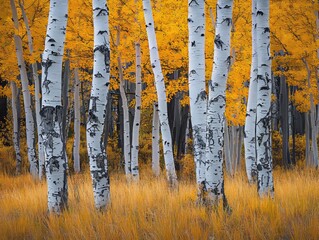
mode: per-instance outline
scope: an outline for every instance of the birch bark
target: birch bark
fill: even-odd
[[[209,95],[207,115],[207,132],[206,155],[206,185],[208,201],[216,205],[219,199],[223,198],[224,204],[227,202],[224,191],[223,162],[223,154],[224,140],[223,135],[225,130],[224,127],[225,98],[226,84],[230,63],[231,65],[230,48],[230,33],[232,25],[232,12],[233,0],[218,0],[217,7],[217,13],[214,46],[214,62],[213,66],[212,79],[209,86]]]
[[[158,109],[162,138],[165,164],[168,182],[170,186],[174,188],[177,187],[177,178],[175,170],[175,166],[172,148],[173,147],[172,138],[169,126],[167,110],[166,90],[165,89],[164,77],[162,71],[159,56],[153,18],[151,5],[150,0],[143,0],[143,7],[147,33],[150,53],[151,64],[155,79],[155,85],[157,93],[158,101]]]
[[[193,135],[194,158],[196,169],[196,176],[198,195],[198,201],[202,201],[204,189],[205,189],[205,161],[206,139],[206,121],[207,101],[207,97],[205,83],[205,4],[204,0],[188,0],[188,19],[189,41],[188,45],[189,57],[189,70],[188,74],[190,103],[190,109]]]
[[[34,87],[35,105],[37,130],[38,150],[38,167],[39,179],[43,179],[45,172],[45,159],[43,148],[43,143],[41,133],[41,119],[40,112],[41,108],[40,89],[40,82],[38,74],[38,70],[37,63],[35,62],[33,63],[32,64],[32,72],[34,84],[35,89]],[[27,33],[28,41],[28,45],[30,54],[33,55],[34,53],[33,44],[33,40],[30,28],[29,23],[25,10],[23,2],[19,0],[19,4],[22,14],[26,29]]]
[[[73,150],[74,166],[74,170],[76,173],[80,172],[80,157],[79,153],[80,149],[80,82],[79,77],[78,68],[75,68],[74,71],[74,120],[74,145]]]
[[[160,140],[159,125],[158,106],[156,102],[153,106],[153,113],[152,132],[152,170],[155,176],[158,177],[160,174],[160,148],[159,144]]]
[[[252,60],[250,70],[250,77],[248,97],[246,116],[244,136],[245,154],[246,173],[249,183],[253,183],[257,181],[257,175],[256,152],[256,126],[257,90],[257,81],[258,67],[257,44],[257,24],[256,20],[257,6],[257,0],[252,0],[252,24],[251,28],[252,40]]]
[[[89,114],[87,122],[87,143],[91,175],[93,182],[93,188],[95,204],[95,207],[102,210],[106,208],[110,201],[110,186],[107,165],[107,158],[103,138],[103,133],[107,99],[109,89],[110,69],[110,52],[109,29],[108,20],[109,12],[106,0],[93,0],[93,12],[94,34],[94,55],[93,78],[92,85],[89,108]]]
[[[310,117],[311,135],[311,151],[312,153],[310,162],[313,167],[317,168],[318,166],[318,155],[317,136],[317,132],[316,119],[315,121],[316,115],[316,111],[314,102],[314,98],[312,93],[310,93],[310,109],[309,113]],[[310,68],[306,59],[303,59],[303,61],[307,70],[307,84],[309,89],[311,89],[311,81],[310,83],[311,76],[311,72]]]
[[[136,80],[135,101],[135,111],[133,125],[132,139],[131,158],[131,166],[133,178],[134,178],[134,168],[139,165],[138,164],[139,142],[140,119],[141,117],[141,93],[142,89],[141,74],[141,53],[140,44],[136,42],[135,46],[136,56]]]
[[[256,14],[257,32],[257,46],[258,64],[257,87],[256,134],[257,162],[258,181],[257,182],[259,196],[262,197],[268,195],[273,196],[274,190],[272,171],[271,135],[271,67],[270,44],[269,14],[269,0],[257,0],[257,10]]]
[[[19,95],[17,87],[15,82],[12,81],[10,87],[11,87],[12,95],[12,106],[13,126],[13,143],[15,151],[16,159],[16,172],[17,174],[21,174],[21,168],[22,162],[20,150],[20,130],[19,121],[20,123],[19,117],[20,119],[19,114],[20,114],[17,107],[20,103],[19,100]]]
[[[45,44],[45,48],[42,57],[42,96],[41,121],[43,142],[45,157],[46,176],[48,187],[48,208],[50,212],[59,213],[67,207],[68,194],[67,189],[67,170],[65,145],[63,141],[62,114],[63,109],[61,100],[62,94],[61,84],[62,78],[62,63],[64,51],[64,46],[68,13],[68,0],[63,0],[59,1],[51,0]]]
[[[249,183],[253,183],[256,182],[257,178],[256,150],[256,143],[255,138],[256,130],[255,132],[256,122],[256,112],[257,104],[256,106],[257,96],[257,79],[258,67],[257,44],[257,27],[256,22],[257,4],[257,0],[253,0],[252,3],[252,61],[250,75],[250,79],[248,99],[246,115],[244,135],[245,156],[246,172],[248,179]]]
[[[122,100],[123,118],[123,131],[124,153],[125,169],[125,173],[129,181],[129,177],[132,173],[133,180],[138,181],[139,179],[139,174],[138,163],[136,162],[132,163],[131,160],[131,153],[130,132],[130,127],[129,114],[128,101],[124,88],[123,69],[121,61],[121,56],[119,56],[117,60],[118,60],[119,77],[120,87],[120,95]]]
[[[14,41],[20,74],[22,89],[24,105],[26,124],[26,128],[27,150],[28,158],[30,166],[30,173],[34,178],[38,178],[38,166],[34,144],[35,140],[35,136],[34,121],[32,112],[32,108],[31,97],[29,89],[29,83],[25,63],[23,55],[22,41],[20,36],[14,34]],[[15,0],[10,0],[12,15],[14,22],[14,26],[17,31],[19,31],[19,25],[16,7],[14,1]]]

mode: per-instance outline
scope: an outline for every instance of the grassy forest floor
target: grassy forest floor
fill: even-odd
[[[127,184],[123,175],[111,175],[111,195],[112,203],[107,212],[103,213],[98,212],[94,209],[90,175],[87,173],[70,176],[69,181],[69,209],[60,216],[48,216],[46,208],[46,182],[35,182],[28,174],[17,177],[5,175],[0,175],[0,239],[319,239],[319,171],[299,170],[286,171],[276,170],[274,174],[275,184],[275,199],[258,199],[255,187],[247,184],[245,174],[239,174],[233,179],[227,178],[225,184],[226,193],[233,212],[230,216],[223,212],[221,206],[217,211],[210,213],[203,207],[196,206],[196,184],[185,181],[180,183],[179,190],[171,193],[168,189],[164,178],[154,179],[144,174],[139,184]]]

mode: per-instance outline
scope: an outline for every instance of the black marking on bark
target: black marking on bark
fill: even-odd
[[[220,38],[220,34],[217,34],[215,38],[214,42],[217,48],[223,50],[222,48],[223,48],[224,43]]]
[[[98,8],[93,9],[93,11],[99,11],[96,16],[98,17],[99,16],[107,16],[108,14],[108,9],[102,9],[98,7]]]
[[[52,156],[47,163],[47,167],[51,175],[53,171],[54,172],[55,172],[59,170],[60,166],[59,162],[60,162],[61,157],[59,156]]]
[[[107,35],[108,33],[108,31],[104,30],[102,30],[98,32],[97,35],[102,35],[106,33]]]
[[[94,73],[94,77],[99,78],[103,78],[103,75],[99,72],[95,74]]]
[[[195,22],[190,18],[186,19],[189,21],[187,22]]]
[[[48,58],[47,58],[45,62],[42,62],[42,66],[44,67],[44,74],[45,76],[44,80],[42,84],[45,88],[45,90],[47,91],[43,92],[49,94],[50,93],[49,84],[53,83],[51,82],[53,81],[48,80],[48,69],[53,65],[51,64],[55,63],[54,61]]]
[[[194,69],[190,71],[190,74],[197,74],[196,69],[195,71]]]
[[[104,63],[106,67],[106,72],[109,73],[110,71],[110,51],[106,44],[106,40],[105,39],[105,44],[97,46],[96,48],[95,46],[94,52],[98,51],[104,55]]]
[[[231,64],[231,62],[232,56],[228,56],[226,60],[225,61],[226,65],[227,63],[227,67],[228,71],[229,71]]]
[[[227,27],[228,26],[232,25],[232,19],[230,18],[226,18],[222,20],[224,21],[221,22],[221,24],[225,22],[227,23]]]
[[[196,104],[199,100],[199,99],[203,101],[207,99],[207,95],[205,90],[204,90],[200,92],[197,97],[195,102]]]
[[[270,31],[269,27],[265,27],[264,30],[263,34],[264,33],[270,33]]]
[[[198,7],[199,5],[196,0],[191,0],[189,4],[190,7],[192,4],[196,4]]]
[[[88,128],[87,131],[90,135],[92,137],[94,137],[95,136],[97,131],[99,131],[98,124],[92,124],[91,127]]]
[[[224,103],[226,101],[226,97],[222,95],[218,95],[218,96],[210,100],[210,103],[217,102],[219,101],[220,98]]]
[[[194,32],[196,33],[202,29],[203,29],[203,26],[198,26],[195,30]]]

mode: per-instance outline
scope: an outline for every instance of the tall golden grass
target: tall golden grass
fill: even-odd
[[[226,192],[233,211],[231,215],[224,213],[221,207],[217,211],[209,212],[203,207],[196,206],[196,184],[185,181],[180,183],[178,191],[169,191],[164,178],[154,179],[145,175],[138,184],[126,184],[124,175],[112,175],[111,180],[111,196],[112,202],[107,212],[102,213],[94,210],[91,181],[89,174],[72,175],[69,179],[69,209],[59,216],[48,215],[46,208],[46,182],[35,182],[29,175],[14,177],[6,175],[0,175],[0,239],[319,239],[319,180],[318,171],[302,170],[289,172],[277,170],[275,174],[275,200],[267,199],[260,200],[257,196],[255,186],[250,186],[247,182],[244,174],[239,174],[234,178],[227,178],[225,185]]]

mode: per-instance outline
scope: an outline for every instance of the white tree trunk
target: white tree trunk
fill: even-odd
[[[273,195],[274,189],[273,183],[272,166],[271,137],[271,67],[270,44],[269,14],[269,0],[257,0],[257,10],[256,14],[257,32],[257,51],[258,59],[257,92],[257,98],[256,137],[257,159],[258,185],[258,192],[260,197],[267,195]]]
[[[67,190],[67,176],[66,155],[65,146],[63,141],[62,114],[62,104],[61,99],[62,93],[61,89],[62,73],[62,64],[68,12],[68,0],[63,0],[57,1],[51,0],[45,44],[45,48],[42,57],[42,100],[41,119],[42,133],[45,156],[46,176],[48,187],[48,208],[50,212],[59,213],[67,206],[68,195]]]
[[[80,153],[79,155],[80,147],[80,106],[80,82],[79,77],[78,68],[74,68],[74,81],[75,79],[74,86],[74,141],[73,152],[74,166],[74,170],[76,173],[80,172]]]
[[[318,155],[317,136],[316,116],[316,110],[314,102],[313,94],[311,92],[310,95],[310,109],[309,113],[310,117],[311,135],[311,152],[310,165],[313,167],[317,168],[318,166]],[[311,71],[309,67],[308,63],[306,59],[303,59],[303,61],[307,70],[307,84],[309,89],[311,89],[311,81],[310,83],[311,77]]]
[[[14,34],[14,39],[18,64],[20,72],[21,81],[24,105],[26,124],[26,128],[27,148],[28,158],[30,166],[30,173],[34,178],[38,178],[38,168],[35,149],[34,145],[35,139],[34,118],[33,120],[32,108],[31,97],[29,89],[29,82],[24,59],[23,54],[22,41],[20,36]],[[13,20],[14,20],[14,25],[17,32],[19,30],[19,26],[17,12],[14,0],[10,0],[11,7]]]
[[[257,29],[256,22],[257,4],[257,0],[253,0],[252,5],[252,62],[251,66],[250,79],[248,99],[246,115],[244,135],[245,156],[246,170],[247,175],[249,183],[253,183],[256,182],[257,178],[256,151],[256,144],[255,137],[256,131],[255,130],[256,125],[257,91],[257,79],[258,67],[257,44]]]
[[[207,133],[206,156],[206,186],[208,193],[208,198],[213,204],[217,203],[218,199],[225,197],[224,192],[223,163],[223,151],[224,141],[223,137],[224,131],[224,123],[225,119],[224,115],[225,109],[225,98],[226,84],[228,75],[229,67],[231,63],[230,50],[230,33],[232,25],[232,12],[233,0],[218,0],[217,7],[217,13],[214,46],[214,60],[212,78],[209,88],[209,97],[207,115]]]
[[[90,169],[93,182],[93,187],[95,206],[98,209],[102,209],[106,208],[110,201],[110,186],[108,173],[106,152],[103,139],[103,133],[106,110],[107,98],[109,89],[110,69],[110,50],[109,33],[108,16],[109,14],[107,4],[105,0],[93,0],[94,44],[94,56],[93,77],[89,109],[89,114],[87,122],[87,141],[88,153],[90,161]]]
[[[123,118],[123,130],[124,140],[123,138],[124,146],[124,155],[125,169],[125,173],[129,181],[130,175],[131,173],[132,175],[134,180],[137,181],[139,180],[139,174],[138,163],[131,163],[131,154],[130,133],[130,128],[129,113],[128,102],[124,88],[123,70],[122,68],[121,57],[119,56],[117,60],[118,60],[119,77],[120,85],[120,95],[122,100]]]
[[[38,159],[39,179],[43,179],[45,172],[45,159],[43,147],[43,143],[41,133],[41,119],[40,112],[41,108],[40,91],[40,83],[38,74],[38,70],[37,63],[35,62],[33,63],[32,64],[32,68],[33,78],[35,89],[34,88],[35,104],[35,112],[37,128],[38,148]],[[27,33],[28,41],[28,45],[30,54],[33,55],[34,52],[33,47],[33,40],[31,32],[29,25],[29,22],[25,11],[23,1],[19,0],[19,5],[21,10]]]
[[[135,111],[133,125],[132,139],[131,158],[131,166],[133,178],[134,178],[134,176],[136,165],[138,168],[138,164],[139,142],[139,132],[140,128],[141,108],[141,94],[142,90],[141,73],[141,51],[140,44],[136,42],[135,46],[136,54],[136,80],[135,101]]]
[[[189,54],[189,70],[188,74],[189,78],[189,85],[190,107],[191,118],[193,133],[194,159],[196,167],[196,179],[198,187],[198,200],[201,201],[205,187],[205,161],[206,139],[206,121],[207,101],[207,97],[205,83],[205,4],[204,0],[188,0],[188,18],[189,40],[188,48]]]
[[[234,174],[232,162],[232,158],[231,155],[232,155],[230,139],[228,126],[227,121],[226,119],[224,122],[224,146],[225,150],[224,153],[226,168],[227,173],[231,176],[235,175]]]
[[[143,0],[143,7],[147,33],[150,53],[151,64],[155,79],[155,85],[157,93],[158,101],[158,109],[162,138],[165,164],[167,176],[168,181],[170,186],[174,188],[177,187],[177,178],[175,168],[174,158],[172,149],[173,145],[168,119],[166,93],[163,73],[162,72],[159,56],[153,18],[151,5],[150,0]]]
[[[158,110],[158,105],[156,102],[153,106],[153,113],[152,132],[152,169],[153,173],[157,178],[160,174],[160,148],[159,144],[160,140],[160,136],[159,127],[160,129]]]
[[[13,125],[13,143],[15,151],[16,159],[16,173],[19,174],[21,173],[21,168],[22,162],[20,150],[20,137],[19,118],[19,114],[17,106],[20,104],[19,99],[19,95],[17,87],[15,82],[13,81],[11,81],[11,85],[10,85],[12,93],[12,99],[11,103],[12,107]]]

